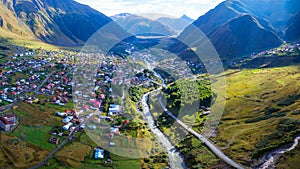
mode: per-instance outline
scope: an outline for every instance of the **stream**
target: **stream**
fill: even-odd
[[[150,93],[154,92],[161,89],[161,87],[157,89],[144,95],[143,96],[141,101],[142,103],[143,108],[143,112],[140,112],[143,114],[145,121],[148,123],[148,127],[156,137],[159,142],[159,143],[164,150],[168,153],[169,160],[169,164],[171,169],[183,169],[187,168],[184,158],[180,153],[174,146],[166,135],[156,127],[154,118],[153,117],[150,111],[150,108],[147,102],[149,98]],[[152,70],[155,74],[162,82],[161,86],[165,86],[165,82],[163,78],[156,72],[152,69],[149,63],[145,59],[145,63],[146,63],[148,68]]]
[[[269,153],[261,158],[259,159],[261,160],[258,160],[263,162],[262,164],[257,167],[260,169],[271,169],[275,168],[275,163],[279,156],[294,149],[298,144],[300,139],[300,136],[299,136],[294,139],[294,142],[292,146],[288,148],[280,148]]]

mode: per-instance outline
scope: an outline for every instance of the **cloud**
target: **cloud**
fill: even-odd
[[[88,5],[97,10],[109,16],[121,13],[131,13],[135,14],[152,13],[164,14],[176,17],[179,17],[185,14],[195,19],[202,15],[209,10],[215,7],[219,3],[224,0],[150,0],[146,1],[136,0],[82,0],[76,0],[77,2]]]

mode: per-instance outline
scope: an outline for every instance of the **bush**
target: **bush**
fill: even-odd
[[[296,115],[300,114],[300,109],[298,110],[296,110],[291,113],[292,115]]]
[[[144,162],[147,163],[151,162],[150,161],[150,159],[148,158],[144,158]]]
[[[267,115],[254,118],[246,120],[245,123],[252,123],[262,121],[262,120],[266,120],[273,117],[282,117],[286,116],[286,113],[285,112],[281,112],[276,114],[271,114]]]
[[[278,107],[273,108],[272,106],[271,108],[267,108],[265,111],[265,115],[269,115],[279,111],[282,109]]]

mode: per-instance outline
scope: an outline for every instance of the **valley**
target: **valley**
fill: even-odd
[[[277,168],[288,169],[297,169],[300,164],[299,156],[300,152],[300,44],[299,27],[300,5],[298,0],[283,0],[270,3],[269,0],[230,0],[211,2],[214,6],[208,8],[206,2],[163,2],[159,5],[154,2],[105,2],[79,2],[82,0],[0,0],[0,168],[61,169],[69,168],[88,169],[98,168],[127,169],[195,169],[210,168],[223,169],[240,168],[267,169]],[[191,19],[187,14],[201,10],[201,16]],[[144,13],[150,9],[159,9],[164,14]],[[174,8],[179,3],[183,8]],[[177,17],[170,16],[174,11]],[[108,9],[115,12],[106,13]]]

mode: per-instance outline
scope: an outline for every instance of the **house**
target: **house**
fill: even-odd
[[[50,143],[55,144],[57,145],[59,142],[59,138],[55,138],[51,137],[49,140]]]
[[[119,128],[113,127],[111,127],[110,130],[111,133],[119,135],[120,133]]]
[[[103,159],[104,157],[104,150],[103,149],[99,149],[97,148],[96,147],[95,152],[94,158],[97,159]]]
[[[94,116],[93,121],[95,124],[99,124],[100,122],[100,118],[95,117]]]
[[[65,113],[57,112],[56,115],[60,117],[64,117],[68,114]]]
[[[67,130],[74,124],[70,122],[70,123],[67,124],[62,127],[64,129],[62,130]]]
[[[212,112],[209,111],[205,111],[207,112],[203,112],[200,116],[201,118],[210,114]]]
[[[8,131],[12,128],[11,127],[15,126],[16,120],[16,119],[15,115],[11,114],[8,115],[0,117],[0,126],[4,131]]]
[[[110,116],[118,114],[120,111],[120,106],[119,105],[111,104],[109,107],[108,116]]]
[[[92,125],[87,127],[91,130],[95,130],[96,128],[96,126]]]
[[[64,123],[69,123],[73,118],[73,116],[67,116],[66,118],[61,121]]]

